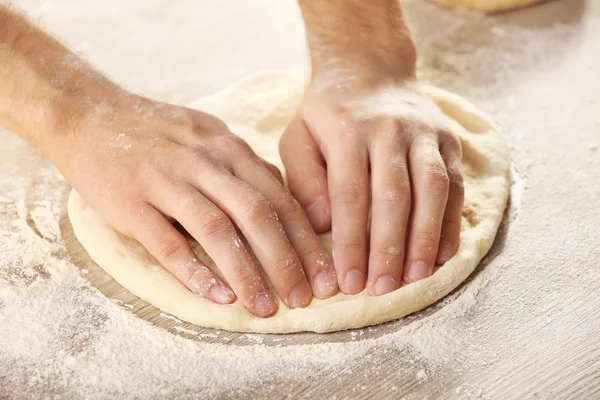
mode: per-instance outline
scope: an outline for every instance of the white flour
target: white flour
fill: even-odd
[[[302,378],[342,371],[359,358],[376,357],[395,347],[412,347],[422,360],[429,362],[437,359],[431,340],[418,333],[421,328],[438,324],[445,318],[457,318],[474,303],[476,293],[486,280],[482,278],[461,295],[461,302],[452,302],[431,318],[426,318],[395,333],[371,340],[359,340],[365,330],[348,332],[352,342],[278,347],[262,345],[263,336],[244,334],[243,339],[257,345],[241,346],[200,343],[182,338],[150,325],[135,316],[91,287],[80,270],[65,259],[58,221],[67,187],[60,175],[32,149],[20,141],[10,139],[12,153],[40,160],[33,179],[23,178],[3,180],[0,189],[3,193],[0,238],[0,344],[0,365],[9,366],[0,377],[0,388],[15,397],[51,387],[55,393],[94,397],[132,393],[142,398],[158,395],[191,395],[200,387],[204,396],[243,389],[259,384],[265,379]],[[177,326],[177,331],[197,337],[198,332]],[[12,167],[7,159],[0,162],[3,172]],[[219,338],[218,334],[200,334],[202,338]],[[436,337],[435,342],[447,339]],[[7,141],[7,133],[0,137]],[[427,376],[421,371],[417,377]]]
[[[59,221],[68,187],[61,177],[39,153],[8,132],[0,132],[0,398],[213,398],[227,395],[369,397],[374,393],[409,397],[523,398],[520,393],[590,395],[591,382],[600,381],[600,347],[597,342],[600,251],[597,240],[598,213],[590,215],[586,210],[600,210],[600,188],[589,183],[598,178],[598,135],[575,121],[591,121],[595,107],[586,101],[597,97],[598,83],[575,79],[567,82],[566,76],[585,76],[599,60],[584,57],[598,44],[591,39],[583,41],[578,23],[582,2],[568,1],[565,13],[557,13],[558,4],[539,7],[542,19],[553,23],[539,24],[528,19],[532,11],[494,18],[443,11],[421,0],[407,1],[407,11],[416,28],[424,79],[463,95],[494,115],[507,129],[515,147],[516,171],[522,176],[515,181],[508,232],[502,232],[489,264],[475,273],[474,279],[431,310],[409,317],[390,333],[382,334],[383,326],[342,333],[343,343],[328,343],[328,334],[309,340],[317,344],[296,345],[303,342],[301,336],[278,336],[267,346],[262,335],[243,335],[246,346],[226,344],[233,339],[218,331],[207,334],[179,327],[180,337],[150,325],[129,312],[127,305],[113,303],[87,282],[85,274],[66,259]],[[154,32],[161,32],[161,9],[177,14],[169,25],[175,33],[192,3],[182,5],[183,11],[168,8],[156,1],[144,8],[140,3],[111,2],[110,15],[119,15],[114,25],[142,30],[149,43]],[[47,15],[58,31],[70,33],[73,41],[78,13],[89,18],[83,7],[56,3],[55,8],[36,0],[22,2],[40,15]],[[119,59],[119,42],[112,48],[88,33],[78,47],[91,47],[105,66]],[[179,85],[161,86],[154,81],[145,86],[164,98],[169,96],[158,92],[171,88],[182,87],[192,80],[192,71],[180,77]],[[597,17],[587,19],[591,37],[600,33],[600,7],[587,11]],[[569,110],[550,99],[556,90],[574,103]],[[582,140],[564,140],[564,129],[576,129]],[[258,11],[276,7],[272,1],[257,2]],[[561,66],[564,58],[573,60],[572,71]],[[144,65],[160,76],[161,66]],[[57,9],[70,9],[65,22]],[[144,26],[144,18],[157,22],[157,27]],[[156,46],[169,48],[156,33]],[[543,17],[553,11],[560,20]],[[144,18],[134,19],[139,11],[145,10]],[[236,24],[245,19],[235,12]],[[205,2],[198,7],[215,8]]]

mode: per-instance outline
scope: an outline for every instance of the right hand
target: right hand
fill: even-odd
[[[258,157],[244,141],[230,132],[223,122],[208,114],[182,107],[157,102],[134,95],[125,95],[110,105],[101,105],[66,135],[49,156],[87,203],[113,227],[122,233],[137,240],[169,271],[191,291],[219,304],[233,303],[237,295],[245,307],[256,316],[269,317],[277,311],[277,301],[241,239],[236,227],[243,233],[279,297],[291,308],[308,306],[313,294],[319,298],[328,298],[337,292],[338,288],[332,260],[319,241],[302,208],[283,185],[277,168]],[[199,260],[183,236],[172,224],[173,219],[179,222],[202,246],[219,267],[230,286]]]

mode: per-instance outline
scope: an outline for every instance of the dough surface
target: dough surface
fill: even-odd
[[[373,298],[364,291],[356,295],[337,294],[328,300],[313,299],[308,308],[289,309],[280,300],[278,312],[271,318],[263,319],[253,316],[238,301],[230,305],[217,305],[190,292],[157,262],[138,242],[122,235],[110,227],[92,210],[84,204],[76,191],[71,192],[68,204],[69,216],[76,236],[94,261],[126,289],[160,309],[186,321],[205,327],[245,332],[280,333],[307,331],[326,332],[363,327],[396,319],[424,308],[451,292],[472,272],[492,245],[507,202],[510,184],[509,153],[507,144],[498,127],[482,112],[460,97],[433,87],[423,86],[425,91],[450,119],[462,142],[466,195],[459,250],[455,256],[430,277],[409,285],[405,285],[394,292]],[[259,155],[283,169],[278,153],[278,139],[287,123],[293,116],[303,96],[306,80],[304,74],[282,73],[264,73],[246,78],[228,89],[198,101],[190,106],[215,115],[224,120],[233,132],[245,139]],[[217,267],[197,243],[192,244],[198,256],[212,268]],[[331,250],[331,236],[327,233],[320,236],[326,247]]]
[[[505,11],[517,8],[528,6],[548,0],[433,0],[442,5],[463,8],[486,12],[492,12]]]

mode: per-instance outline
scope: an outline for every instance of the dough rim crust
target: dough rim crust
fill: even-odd
[[[75,235],[94,261],[119,283],[132,293],[163,311],[200,326],[239,332],[282,333],[309,331],[321,333],[363,327],[397,319],[427,307],[448,294],[469,276],[492,246],[507,203],[510,185],[510,167],[508,146],[498,126],[484,113],[462,98],[438,88],[423,86],[426,93],[434,99],[446,114],[471,130],[461,133],[461,140],[468,139],[469,147],[464,152],[474,151],[482,164],[474,184],[465,183],[467,200],[471,199],[477,206],[472,216],[475,226],[463,216],[463,226],[458,253],[430,277],[403,287],[389,294],[373,297],[364,291],[356,295],[346,295],[340,292],[326,301],[314,298],[307,308],[289,309],[280,300],[278,312],[272,317],[264,319],[253,316],[238,301],[230,305],[217,305],[189,291],[169,273],[138,243],[122,235],[110,227],[90,208],[85,205],[77,192],[73,190],[68,199],[68,212]],[[267,99],[295,96],[285,110],[293,109],[301,99],[305,83],[304,74],[280,73],[261,73],[243,79],[231,87],[197,102],[192,106],[221,117],[236,132],[235,126],[249,117],[240,114],[239,100],[249,93],[255,93]],[[280,122],[291,115],[282,116],[276,105],[273,111],[248,118],[253,125],[265,124],[265,116]]]

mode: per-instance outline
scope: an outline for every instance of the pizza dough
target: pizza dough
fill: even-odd
[[[532,5],[546,0],[434,0],[438,3],[442,5],[469,9],[486,12],[492,12],[505,11],[513,9]]]
[[[313,299],[308,308],[289,309],[280,300],[278,312],[271,318],[263,319],[253,316],[238,301],[230,305],[217,305],[189,291],[168,272],[137,242],[120,234],[109,226],[93,211],[83,203],[81,197],[73,190],[68,204],[69,216],[76,236],[94,261],[118,282],[133,293],[160,309],[186,321],[205,327],[247,332],[280,333],[306,331],[325,332],[362,327],[395,319],[427,307],[450,292],[469,276],[492,245],[507,202],[509,190],[509,154],[506,142],[498,127],[485,114],[463,99],[440,89],[424,86],[426,92],[450,119],[462,142],[466,197],[462,223],[461,240],[457,254],[429,278],[404,286],[393,292],[382,296],[372,297],[365,291],[356,295],[337,294],[328,300]],[[265,73],[247,78],[230,88],[194,103],[190,106],[216,115],[225,121],[232,131],[244,138],[262,157],[282,168],[278,153],[278,137],[295,112],[302,98],[306,81],[304,75],[287,73]],[[193,246],[198,256],[212,268],[217,268],[199,245],[193,241]],[[331,250],[331,236],[325,233],[321,238],[325,245]]]

